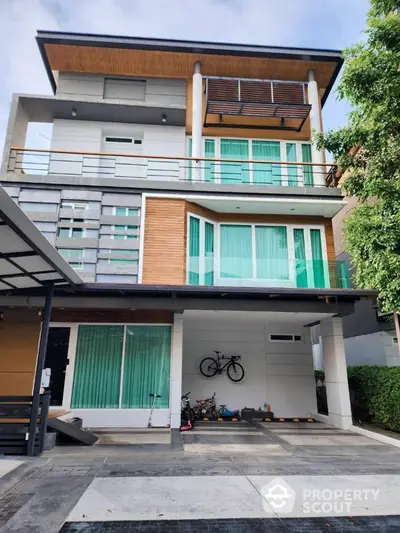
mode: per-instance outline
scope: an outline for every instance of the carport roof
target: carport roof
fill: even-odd
[[[43,235],[40,231],[11,198],[0,185],[0,293],[10,291],[44,287],[50,283],[75,286],[84,282]]]

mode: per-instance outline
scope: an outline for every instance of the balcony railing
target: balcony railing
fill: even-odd
[[[247,117],[254,117],[274,119],[279,119],[279,125],[257,125],[253,123],[247,127],[300,131],[310,112],[312,106],[307,102],[306,93],[306,84],[301,82],[274,80],[246,79],[213,77],[206,77],[206,99],[205,126],[222,127],[229,127],[233,124],[225,124],[221,118],[225,115]],[[208,115],[218,115],[221,119],[217,123],[208,121]],[[292,124],[287,124],[285,119],[292,119]]]
[[[299,288],[338,288],[347,289],[352,288],[351,279],[347,261],[335,261],[273,258],[265,259],[257,259],[255,265],[253,259],[226,258],[219,265],[215,265],[212,259],[207,259],[205,271],[199,272],[199,259],[190,257],[188,264],[188,272],[187,283],[193,285],[252,287]]]
[[[82,178],[134,179],[164,181],[197,182],[220,184],[265,186],[269,185],[295,187],[327,187],[335,184],[329,179],[335,171],[335,166],[301,162],[289,162],[273,160],[249,160],[181,157],[71,151],[17,148],[11,147],[7,172],[36,175],[47,175]]]

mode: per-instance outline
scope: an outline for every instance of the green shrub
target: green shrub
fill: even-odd
[[[353,417],[363,421],[370,421],[375,423],[380,426],[396,431],[400,431],[400,367],[362,366],[357,366],[353,367],[348,367],[348,378]],[[316,371],[315,378],[321,380],[323,375],[323,371]]]
[[[366,411],[373,422],[379,425],[384,426],[395,431],[400,431],[400,367],[362,366],[348,367],[348,372],[349,388],[358,406],[364,405]],[[354,404],[353,402],[353,415],[354,413]]]

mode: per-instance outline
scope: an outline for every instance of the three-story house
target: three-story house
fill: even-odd
[[[36,39],[55,96],[15,95],[12,102],[1,174],[1,184],[83,280],[79,288],[55,290],[46,366],[52,368],[52,401],[82,417],[85,426],[146,426],[152,401],[149,393],[159,394],[153,419],[156,425],[180,427],[180,395],[190,389],[194,398],[210,397],[215,390],[218,402],[232,408],[270,406],[277,417],[308,417],[316,414],[316,403],[310,325],[321,323],[331,423],[348,428],[351,418],[340,316],[352,313],[355,301],[370,294],[350,289],[346,269],[335,260],[331,218],[345,205],[340,189],[332,187],[334,170],[311,141],[312,131],[322,132],[322,109],[342,65],[342,54],[337,51],[74,34],[40,31]],[[200,361],[217,350],[228,356],[240,355],[246,377],[236,384],[223,374],[208,379],[199,372]],[[52,123],[50,148],[36,149],[28,133],[31,122]],[[28,291],[25,296],[1,296],[0,306],[35,308],[40,296]],[[30,349],[24,348],[31,377],[38,341],[34,335]]]

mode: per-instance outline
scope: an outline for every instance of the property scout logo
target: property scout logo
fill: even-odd
[[[349,489],[351,488],[318,489],[306,488],[295,491],[288,482],[281,478],[275,478],[267,484],[262,487],[261,492],[264,509],[268,514],[289,515],[295,512],[297,516],[303,514],[311,516],[326,515],[333,515],[337,514],[343,516],[350,515],[354,502],[367,501],[377,501],[379,494],[379,489]]]

